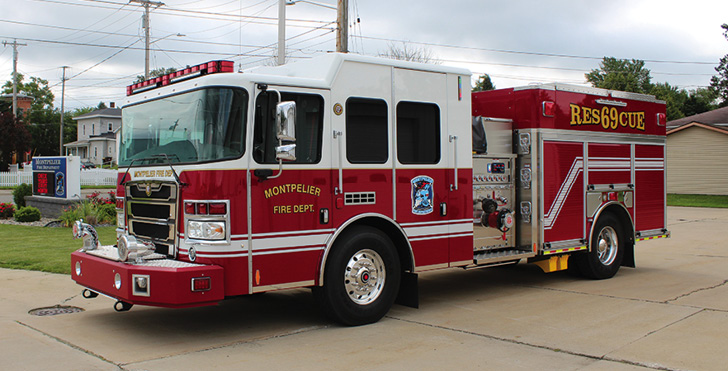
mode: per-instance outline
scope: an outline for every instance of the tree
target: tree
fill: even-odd
[[[18,82],[17,91],[24,94],[32,97],[33,101],[31,105],[31,111],[43,109],[52,109],[53,106],[54,96],[48,85],[48,81],[37,77],[30,77],[30,82],[26,83],[24,81],[24,77],[22,74],[18,74]],[[10,94],[13,92],[13,87],[12,78],[3,85],[3,93]]]
[[[398,60],[426,63],[435,64],[441,64],[442,62],[435,57],[433,51],[424,47],[415,47],[408,43],[402,42],[400,46],[392,43],[388,44],[388,48],[386,52],[379,53],[379,57],[383,57]]]
[[[96,109],[105,109],[107,108],[106,104],[102,101],[101,103],[100,101]]]
[[[713,110],[719,107],[715,103],[718,97],[716,93],[712,89],[706,88],[698,88],[698,89],[689,91],[688,96],[683,106],[682,110],[686,117]]]
[[[670,121],[678,119],[686,116],[683,110],[685,102],[688,98],[688,93],[684,90],[674,87],[667,83],[658,83],[653,85],[649,93],[657,98],[666,102],[666,110],[667,120]]]
[[[711,90],[718,96],[721,101],[720,106],[723,107],[728,106],[728,54],[720,59],[719,64],[715,69],[718,75],[711,78]],[[724,36],[728,41],[728,24],[723,24],[722,27]]]
[[[489,75],[487,74],[483,74],[477,80],[475,85],[472,90],[474,92],[482,91],[495,90],[496,88],[495,84],[493,84]]]
[[[649,94],[651,87],[651,81],[650,70],[646,69],[644,61],[634,59],[630,60],[622,59],[617,59],[613,57],[604,57],[599,69],[595,69],[585,75],[586,79],[595,87],[607,89],[639,93]]]
[[[149,74],[149,79],[155,78],[158,77],[174,72],[178,71],[177,70],[176,68],[166,68],[162,67],[150,71]],[[136,80],[132,83],[135,83],[133,84],[140,83],[147,80],[146,79],[144,75],[138,75]]]
[[[14,116],[11,112],[0,113],[0,131],[3,135],[0,135],[0,171],[7,171],[13,155],[26,152],[28,150],[31,139],[30,135],[25,124]]]

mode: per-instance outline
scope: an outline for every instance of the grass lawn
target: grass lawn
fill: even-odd
[[[70,254],[82,246],[82,240],[73,240],[71,228],[52,228],[10,225],[0,225],[0,267],[5,268],[31,270],[47,272],[70,274],[71,270],[70,263]],[[115,243],[116,236],[115,227],[101,227],[96,229],[99,234],[101,244],[108,245]]]
[[[715,208],[728,208],[728,196],[720,195],[699,195],[677,194],[667,194],[667,205],[670,206],[698,207]]]

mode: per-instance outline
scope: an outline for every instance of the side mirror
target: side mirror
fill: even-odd
[[[286,161],[295,161],[296,159],[295,152],[296,144],[289,144],[276,147],[276,159]]]
[[[295,142],[296,140],[295,132],[296,112],[296,103],[292,101],[278,103],[276,107],[276,116],[277,138],[282,141],[290,141]]]

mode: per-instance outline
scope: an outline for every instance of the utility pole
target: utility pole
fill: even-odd
[[[64,155],[63,147],[64,131],[63,133],[64,121],[64,107],[65,89],[66,73],[66,69],[70,67],[67,66],[62,66],[63,71],[62,84],[61,106],[60,125],[60,135],[59,157]]]
[[[348,53],[348,0],[338,0],[337,17],[337,43],[336,47],[337,52]]]
[[[150,17],[149,19],[150,6],[153,5],[157,8],[165,5],[164,3],[155,1],[145,0],[129,0],[130,3],[133,2],[141,4],[145,10],[143,25],[145,32],[145,79],[149,79],[149,72],[150,50]]]
[[[8,41],[3,41],[3,45],[6,46],[10,43],[13,47],[13,89],[12,108],[12,112],[15,117],[17,117],[17,87],[18,83],[17,78],[17,62],[18,58],[17,47],[20,46],[27,46],[27,44],[18,44],[16,39],[11,43],[6,42]]]
[[[285,34],[286,0],[279,0],[278,13],[279,17],[278,24],[278,46],[277,65],[281,65],[285,64]]]

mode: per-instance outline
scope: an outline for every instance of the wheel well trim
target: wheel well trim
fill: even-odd
[[[616,208],[624,212],[625,215],[627,215],[629,222],[628,226],[631,230],[626,232],[630,233],[634,238],[635,228],[634,222],[631,215],[627,209],[624,205],[618,202],[614,201],[610,201],[610,202],[603,204],[595,213],[592,219],[592,224],[590,228],[589,238],[587,242],[588,251],[591,251],[592,247],[593,235],[595,231],[595,226],[597,221],[603,212],[607,211],[607,209],[612,209]],[[619,215],[615,215],[618,219],[622,219]]]
[[[339,236],[353,224],[367,218],[378,218],[388,223],[399,231],[403,239],[406,243],[410,259],[410,264],[413,271],[416,266],[413,250],[410,241],[402,227],[392,219],[382,214],[376,213],[363,213],[355,216],[349,219],[339,226],[334,233],[330,235],[326,242],[324,253],[319,264],[318,281],[317,286],[323,286],[325,267],[329,255],[334,244]],[[397,248],[395,241],[391,241],[395,244],[395,248]]]

